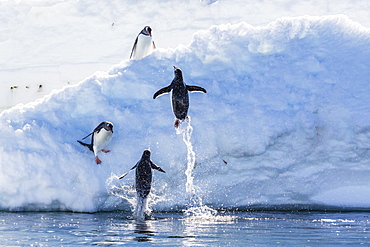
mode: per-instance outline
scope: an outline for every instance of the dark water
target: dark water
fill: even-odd
[[[224,212],[211,217],[184,217],[184,213],[154,213],[151,219],[143,220],[132,219],[130,212],[116,212],[88,214],[59,212],[0,212],[0,232],[1,246],[66,246],[89,245],[107,246],[122,245],[165,246],[267,246],[271,245],[290,246],[336,246],[340,245],[355,246],[370,246],[370,212],[305,212],[273,211],[267,212],[256,211],[252,212]]]

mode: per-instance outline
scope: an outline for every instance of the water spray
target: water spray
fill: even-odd
[[[187,168],[185,174],[187,178],[186,185],[186,192],[188,196],[189,200],[189,208],[184,213],[188,216],[194,216],[198,217],[213,216],[216,214],[216,211],[205,205],[203,205],[202,198],[197,194],[196,187],[194,183],[193,171],[195,167],[195,153],[193,150],[193,146],[191,142],[191,138],[193,129],[189,115],[185,120],[181,122],[180,126],[176,130],[176,134],[182,134],[183,140],[187,148]]]

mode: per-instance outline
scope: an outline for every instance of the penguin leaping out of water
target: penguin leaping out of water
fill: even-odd
[[[165,173],[165,171],[154,163],[153,162],[150,157],[151,153],[149,149],[145,149],[143,153],[141,159],[137,162],[135,166],[133,167],[127,172],[119,177],[119,179],[121,179],[125,177],[129,172],[136,168],[136,177],[135,179],[137,196],[138,198],[138,202],[137,209],[141,208],[141,212],[145,209],[147,201],[147,197],[149,194],[151,189],[152,179],[152,169],[158,170],[159,171]]]
[[[152,53],[152,52],[156,47],[154,41],[152,40],[152,36],[151,32],[152,30],[149,26],[145,26],[143,30],[139,33],[135,40],[130,57],[130,59],[137,60],[139,60],[147,56]]]
[[[175,77],[172,81],[170,85],[159,90],[154,94],[153,99],[157,98],[157,97],[172,91],[172,107],[174,114],[177,118],[174,124],[175,127],[178,128],[181,120],[185,119],[187,116],[189,105],[189,100],[188,91],[192,92],[196,91],[206,93],[208,92],[203,88],[198,86],[191,86],[184,83],[181,69],[174,66],[174,71]]]
[[[98,156],[98,152],[101,151],[105,153],[107,153],[111,151],[103,149],[108,145],[111,140],[113,132],[113,125],[112,123],[107,121],[103,121],[89,134],[83,138],[81,139],[83,140],[87,138],[88,136],[92,135],[91,142],[91,144],[83,143],[84,142],[78,140],[77,142],[78,142],[82,145],[87,146],[93,153],[94,151],[95,159],[96,163],[100,165],[101,161]]]

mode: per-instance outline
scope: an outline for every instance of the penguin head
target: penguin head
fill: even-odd
[[[145,157],[146,158],[150,158],[151,153],[150,149],[146,149],[145,151],[144,149],[143,155],[143,159]]]
[[[145,26],[143,30],[142,29],[141,34],[143,34],[147,36],[152,36],[151,32],[152,30],[150,26]]]
[[[113,124],[111,122],[105,121],[103,123],[103,127],[104,129],[113,133]]]
[[[181,69],[174,66],[173,65],[175,77],[176,78],[182,79],[182,73]]]

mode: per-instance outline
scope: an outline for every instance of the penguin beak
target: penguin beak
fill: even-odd
[[[174,66],[173,67],[175,71],[176,69],[178,68]]]

